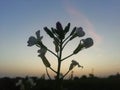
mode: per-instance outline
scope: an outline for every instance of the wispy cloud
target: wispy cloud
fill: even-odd
[[[64,2],[64,6],[66,11],[69,15],[72,22],[76,24],[78,26],[79,26],[83,27],[85,31],[87,31],[90,36],[91,34],[91,37],[93,37],[96,43],[101,43],[102,39],[102,35],[101,37],[98,33],[97,34],[94,28],[94,26],[90,20],[79,10],[76,10],[78,9],[74,7],[76,6],[71,5],[71,4],[69,0],[64,0],[66,1],[62,1]]]

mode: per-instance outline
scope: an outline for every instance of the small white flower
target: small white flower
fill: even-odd
[[[88,48],[92,46],[93,44],[94,43],[92,38],[86,38],[88,39],[84,39],[83,42],[85,48]]]
[[[77,29],[76,27],[76,35],[79,37],[81,37],[85,35],[85,32],[84,32],[82,27],[78,27]]]

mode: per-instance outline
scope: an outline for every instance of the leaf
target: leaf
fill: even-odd
[[[52,32],[46,27],[44,27],[44,29],[48,35],[52,38],[54,38],[54,36]]]
[[[70,34],[70,36],[73,35],[76,29],[76,28],[75,26]]]
[[[47,59],[44,55],[42,55],[40,56],[43,62],[46,67],[50,67],[51,66]]]
[[[77,47],[73,52],[73,54],[77,54],[80,50],[81,51],[84,46],[80,43]]]
[[[69,32],[70,27],[70,23],[67,23],[69,24],[65,27],[64,31],[65,35],[68,31]]]

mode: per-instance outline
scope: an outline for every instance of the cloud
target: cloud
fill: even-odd
[[[81,10],[77,10],[73,5],[72,6],[69,0],[65,0],[64,2],[64,6],[66,11],[69,15],[72,22],[73,23],[78,26],[84,27],[82,28],[86,31],[87,31],[88,34],[92,37],[93,37],[94,41],[97,43],[101,43],[103,39],[102,40],[102,36],[101,36],[97,33],[96,32],[94,28],[94,26],[86,16],[81,12],[79,11]]]

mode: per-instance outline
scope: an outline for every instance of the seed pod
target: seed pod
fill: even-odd
[[[46,67],[50,67],[51,66],[46,57],[42,55],[40,56],[43,62]]]

